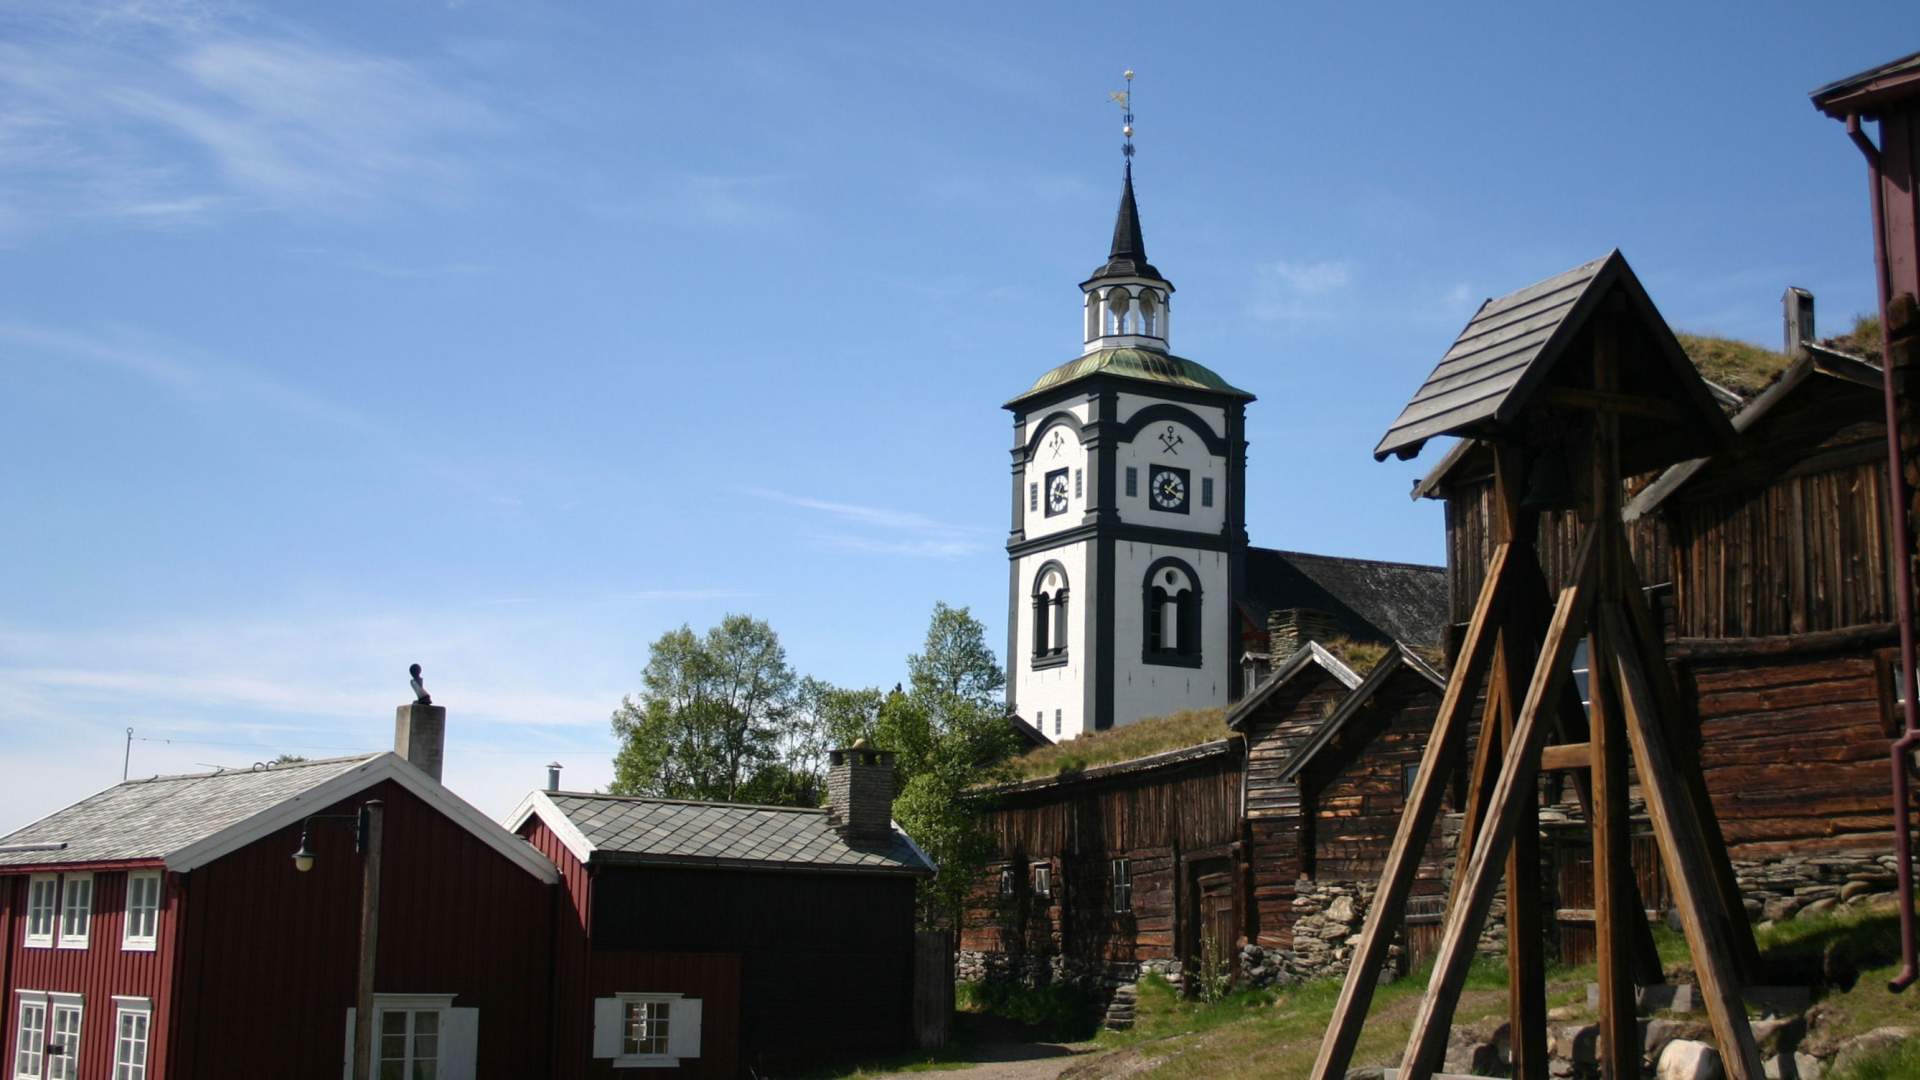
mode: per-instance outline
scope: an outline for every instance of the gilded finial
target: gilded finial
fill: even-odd
[[[1121,91],[1110,92],[1110,99],[1123,108],[1123,156],[1126,160],[1129,173],[1134,150],[1133,141],[1134,129],[1133,125],[1134,119],[1131,103],[1131,86],[1135,73],[1133,69],[1129,68],[1122,73],[1127,86]]]

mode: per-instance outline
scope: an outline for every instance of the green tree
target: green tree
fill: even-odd
[[[998,696],[1006,678],[985,638],[985,627],[964,608],[952,608],[942,603],[935,606],[923,651],[908,657],[909,689],[896,688],[881,706],[876,723],[876,744],[895,752],[901,783],[894,807],[896,820],[937,863],[940,874],[921,889],[921,917],[924,924],[959,926],[965,915],[965,899],[992,850],[991,839],[969,793],[971,788],[1006,777],[1006,762],[1019,745]]]
[[[763,770],[781,763],[781,736],[793,714],[798,683],[775,633],[766,622],[732,613],[701,637],[686,626],[667,632],[651,646],[639,696],[626,696],[612,717],[612,729],[622,744],[615,761],[614,793],[737,801]],[[756,789],[789,790],[789,782],[768,777]]]

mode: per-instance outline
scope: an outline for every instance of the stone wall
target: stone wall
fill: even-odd
[[[976,950],[959,950],[956,957],[956,978],[964,982],[989,982],[1012,981],[1034,988],[1056,984],[1074,986],[1097,993],[1109,992],[1120,986],[1137,982],[1143,975],[1158,975],[1177,987],[1182,984],[1183,965],[1177,960],[1153,959],[1137,962],[1115,961],[1098,964],[1059,954],[1014,956],[1002,953]]]
[[[1862,852],[1791,855],[1762,860],[1733,860],[1733,867],[1750,919],[1778,922],[1801,913],[1817,914],[1859,897],[1892,892],[1896,887],[1895,854]]]

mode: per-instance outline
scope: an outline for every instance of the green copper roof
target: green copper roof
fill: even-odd
[[[1253,400],[1252,394],[1232,386],[1213,371],[1191,360],[1151,350],[1134,348],[1110,348],[1083,355],[1058,366],[1041,376],[1030,388],[1007,403],[1011,406],[1032,397],[1088,377],[1104,374],[1156,384],[1218,393]]]

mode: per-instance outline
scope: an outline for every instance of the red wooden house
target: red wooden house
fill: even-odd
[[[935,871],[930,861],[889,818],[894,786],[892,755],[857,747],[832,753],[828,809],[773,807],[552,791],[531,793],[508,824],[560,867],[564,882],[554,932],[553,1048],[548,1077],[612,1077],[627,1069],[728,1080],[745,1072],[906,1049],[913,1041],[916,883]]]
[[[370,798],[384,802],[383,886],[376,970],[378,1076],[409,1079],[540,1076],[546,1063],[550,925],[557,874],[549,861],[401,756],[377,754],[121,783],[0,839],[0,986],[5,988],[5,1029],[0,1041],[10,1080],[210,1080],[223,1077],[341,1077],[350,1053],[358,960],[361,866],[352,830],[316,822],[310,833],[311,869],[303,874],[291,858],[312,815],[351,815]]]

